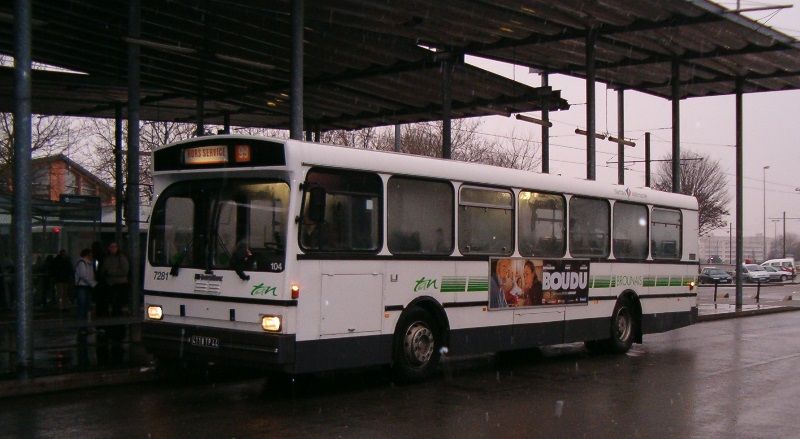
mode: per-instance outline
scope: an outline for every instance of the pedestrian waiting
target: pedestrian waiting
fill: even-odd
[[[94,266],[94,262],[91,249],[85,248],[80,253],[80,259],[76,262],[75,269],[75,282],[77,310],[77,319],[86,321],[89,309],[89,301],[93,290],[97,283],[95,279]]]

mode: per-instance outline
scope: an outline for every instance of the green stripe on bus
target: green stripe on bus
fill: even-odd
[[[467,280],[466,277],[443,277],[442,280],[441,292],[464,292],[466,289]]]
[[[647,276],[643,278],[643,286],[646,287],[652,287],[656,286],[656,278],[653,276]]]
[[[488,291],[489,285],[488,277],[470,277],[468,280],[467,292],[481,292]]]
[[[682,281],[682,277],[673,277],[671,278],[670,279],[669,286],[681,286],[683,285]]]

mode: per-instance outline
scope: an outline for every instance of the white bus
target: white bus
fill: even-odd
[[[286,140],[239,136],[201,137],[165,146],[154,152],[154,179],[157,198],[151,217],[145,269],[143,341],[156,357],[262,366],[294,374],[390,363],[401,378],[418,380],[431,374],[444,352],[454,355],[494,352],[581,341],[593,350],[624,352],[645,333],[661,332],[692,324],[697,316],[696,294],[698,219],[696,199],[688,196],[471,163]]]

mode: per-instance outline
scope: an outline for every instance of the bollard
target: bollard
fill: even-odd
[[[761,279],[757,279],[757,287],[756,302],[759,303],[760,303],[760,295]]]
[[[718,279],[714,279],[714,303],[718,302],[717,301],[717,294],[719,281]]]

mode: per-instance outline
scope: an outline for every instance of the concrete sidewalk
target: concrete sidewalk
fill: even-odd
[[[0,374],[0,398],[38,394],[102,386],[128,384],[155,380],[159,376],[148,356],[135,346],[133,349],[128,348],[123,361],[111,367],[98,365],[95,355],[87,367],[66,366],[35,371],[32,378],[18,379],[13,373]],[[698,293],[698,322],[702,322],[800,310],[800,297],[788,296],[795,300],[765,300],[757,304],[751,294],[746,295],[744,304],[740,309],[730,303],[731,298],[719,298],[717,304],[702,287]],[[49,336],[41,346],[46,346],[51,342],[57,344],[65,338],[62,332],[67,331],[72,335],[78,325],[63,321],[39,321],[36,327],[41,330],[60,331]],[[0,324],[0,328],[13,329],[13,323],[7,321]]]

